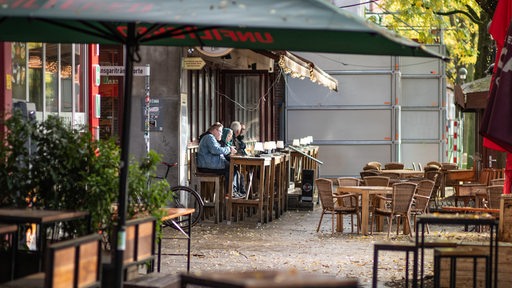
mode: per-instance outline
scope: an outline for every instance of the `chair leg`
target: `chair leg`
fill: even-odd
[[[361,216],[358,212],[357,217],[357,234],[359,234],[361,230]]]
[[[408,214],[407,213],[406,220],[409,227],[409,231],[410,231],[409,233],[410,237],[413,237],[413,232],[414,234],[413,230],[410,220],[410,215]]]
[[[400,217],[399,215],[395,217],[396,221],[396,224],[397,228],[396,226],[397,231],[396,233],[398,237],[400,227],[401,225],[401,215]]]
[[[331,234],[334,235],[335,225],[335,219],[336,215],[335,214],[337,213],[331,213],[331,227],[332,225],[331,229],[332,228],[331,232],[332,230]]]
[[[353,214],[351,214],[351,232],[353,235],[354,221]]]
[[[388,228],[387,239],[389,239],[391,229],[393,217],[393,215],[391,215],[387,217],[388,219]]]
[[[320,218],[318,226],[316,232],[320,232],[319,231],[322,221],[325,211],[326,210],[322,211],[321,218]]]

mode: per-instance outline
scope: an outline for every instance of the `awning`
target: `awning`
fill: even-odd
[[[320,68],[316,67],[314,63],[306,59],[288,51],[279,51],[257,50],[253,50],[256,52],[271,58],[278,62],[280,67],[284,73],[289,75],[294,78],[306,79],[306,78],[317,84],[322,85],[333,91],[337,91],[338,81]]]
[[[475,80],[474,81],[455,86],[455,103],[460,106],[463,110],[472,111],[476,109],[485,109],[487,104],[487,99],[489,94],[489,90],[491,78],[490,74],[489,76]]]

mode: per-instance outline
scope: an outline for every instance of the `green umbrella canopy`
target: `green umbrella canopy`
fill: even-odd
[[[300,0],[229,0],[81,0],[5,0],[0,3],[0,40],[63,43],[74,43],[127,44],[127,23],[135,23],[137,34],[134,44],[170,46],[209,46],[260,49],[380,55],[419,56],[424,57],[443,57],[414,42],[371,24],[324,1]]]
[[[131,99],[133,62],[139,45],[182,46],[207,46],[258,49],[381,55],[412,56],[446,58],[418,44],[369,23],[322,0],[123,0],[0,0],[0,41],[20,42],[75,43],[126,44],[125,99]],[[123,273],[122,269],[124,230],[126,219],[128,165],[121,165],[119,199],[119,244],[116,248],[115,263],[115,287],[121,287]],[[129,163],[129,141],[131,110],[130,101],[123,101],[121,152],[121,163]]]

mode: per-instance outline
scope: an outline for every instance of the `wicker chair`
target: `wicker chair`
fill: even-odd
[[[442,165],[440,162],[436,161],[431,161],[427,163],[426,166],[437,166],[439,169],[443,166]]]
[[[381,174],[380,171],[376,170],[364,170],[366,171],[361,171],[360,174],[362,180],[364,180],[365,177],[372,176],[379,176]]]
[[[365,186],[389,186],[389,184],[390,178],[385,176],[366,176],[368,177],[364,177],[363,181]]]
[[[363,171],[374,170],[380,171],[379,170],[381,169],[377,166],[373,165],[366,164],[368,165],[366,165],[363,167]]]
[[[405,165],[403,163],[395,162],[389,162],[384,165],[384,170],[397,170],[404,169]]]
[[[373,162],[369,162],[365,165],[369,166],[373,166],[377,168],[377,170],[381,170],[382,169],[382,165],[381,163],[376,161],[371,161]]]
[[[488,186],[486,189],[486,194],[487,194],[485,198],[482,202],[483,202],[483,206],[484,208],[493,209],[500,209],[500,202],[501,196],[503,193],[503,185],[491,185],[493,186]]]
[[[434,185],[431,197],[430,198],[430,203],[434,203],[436,210],[439,206],[438,202],[441,197],[440,193],[440,189],[442,184],[443,178],[443,174],[439,171],[428,171],[426,172],[425,173],[425,179],[429,180],[434,181]]]
[[[339,177],[337,178],[338,186],[359,186],[361,181],[360,179],[353,177]]]
[[[430,165],[423,168],[424,172],[435,171],[439,171],[442,169],[438,166],[434,165]]]
[[[441,169],[444,170],[457,170],[458,168],[457,164],[455,163],[450,163],[444,162],[446,163],[442,163]]]
[[[358,222],[357,225],[357,233],[359,233],[360,221],[360,215],[357,198],[357,195],[351,193],[340,195],[334,195],[333,184],[331,180],[323,178],[319,178],[314,181],[317,187],[320,200],[322,207],[322,211],[318,226],[316,231],[319,232],[320,228],[323,218],[324,214],[331,214],[332,218],[332,232],[333,234],[335,229],[334,224],[334,216],[348,214],[356,214]],[[352,223],[352,233],[353,231],[353,221]],[[341,222],[343,219],[341,216]]]
[[[412,208],[411,209],[411,213],[413,217],[413,221],[412,223],[415,228],[416,216],[418,215],[425,214],[429,212],[429,205],[431,197],[433,194],[433,190],[435,186],[435,181],[425,179],[417,183],[416,192],[413,199],[414,199]],[[428,225],[427,230],[428,232]]]
[[[417,185],[418,184],[408,182],[398,183],[393,185],[393,190],[391,199],[378,195],[374,197],[386,202],[385,207],[381,208],[378,206],[374,206],[370,230],[373,234],[373,224],[376,220],[376,216],[383,216],[388,218],[388,232],[387,237],[389,238],[393,219],[396,219],[397,227],[397,236],[399,232],[400,220],[403,217],[409,228],[411,235],[413,231],[412,226],[410,221],[413,198]]]
[[[494,185],[504,185],[505,179],[506,178],[495,178],[497,179],[492,179],[489,181],[491,186]]]

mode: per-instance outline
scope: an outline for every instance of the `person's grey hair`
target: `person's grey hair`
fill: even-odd
[[[233,121],[231,124],[230,128],[232,129],[235,134],[241,131],[241,123],[238,121]]]

